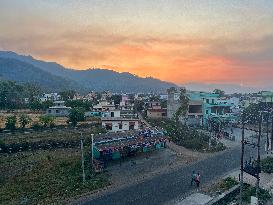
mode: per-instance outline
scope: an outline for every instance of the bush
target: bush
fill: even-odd
[[[8,116],[5,124],[5,128],[9,130],[15,130],[16,128],[16,122],[17,120],[15,115],[11,116]]]
[[[45,127],[53,125],[54,127],[54,123],[55,117],[48,115],[43,115],[39,117],[39,120],[43,125]]]
[[[227,177],[227,179],[226,177],[220,185],[220,188],[225,191],[226,191],[230,189],[239,183],[234,179],[230,177]]]
[[[273,173],[273,157],[268,157],[262,160],[261,161],[261,170],[264,172],[269,173]]]
[[[31,122],[31,118],[25,114],[21,114],[19,117],[19,121],[21,125],[21,129],[22,127],[24,129],[26,125],[30,123]]]
[[[243,191],[243,201],[250,203],[251,199],[251,196],[256,196],[256,188],[247,184],[244,184]],[[261,189],[260,189],[258,194],[259,200],[259,201],[263,204],[268,200],[271,198],[270,194],[267,190]]]
[[[36,123],[33,123],[32,128],[33,129],[36,131],[43,129],[42,128],[42,127],[38,122],[34,122]]]

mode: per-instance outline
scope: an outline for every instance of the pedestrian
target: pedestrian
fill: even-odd
[[[196,182],[196,174],[194,170],[192,173],[191,184],[192,187],[193,182]]]
[[[200,174],[198,173],[195,178],[196,186],[199,187],[200,183]]]

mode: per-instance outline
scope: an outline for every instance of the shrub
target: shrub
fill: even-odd
[[[55,117],[48,115],[43,115],[39,117],[39,122],[40,120],[41,124],[43,124],[44,127],[50,126],[50,125],[54,124]]]
[[[25,114],[21,114],[19,117],[19,121],[21,125],[21,129],[22,127],[24,129],[26,125],[30,123],[31,122],[31,118]]]
[[[36,123],[33,123],[32,128],[33,129],[36,131],[40,130],[42,127],[38,122],[34,122]]]
[[[17,120],[15,115],[11,116],[8,116],[5,124],[5,128],[9,130],[15,130],[16,128],[16,122]]]
[[[220,185],[220,188],[224,190],[225,191],[229,190],[230,189],[239,183],[234,179],[230,177],[227,177],[227,179],[226,177]]]
[[[263,172],[269,173],[273,173],[273,157],[268,157],[262,160],[261,161],[261,168]]]
[[[256,188],[247,184],[244,184],[243,191],[243,201],[250,203],[251,199],[251,196],[255,196],[256,194]],[[260,188],[258,193],[259,201],[263,204],[268,200],[271,198],[270,194],[267,190],[261,189]]]

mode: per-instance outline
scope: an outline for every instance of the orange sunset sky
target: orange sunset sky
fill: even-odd
[[[154,1],[140,0],[81,0],[0,0],[0,50],[8,50],[48,61],[53,61],[70,68],[79,69],[85,69],[94,67],[110,69],[121,72],[130,72],[143,77],[150,76],[179,84],[191,82],[234,84],[259,87],[268,86],[273,86],[273,0],[240,0],[158,0]]]

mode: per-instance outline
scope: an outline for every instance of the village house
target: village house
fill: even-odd
[[[97,98],[97,96],[96,92],[93,91],[91,92],[86,95],[85,95],[84,99],[88,101],[92,101]]]
[[[107,101],[102,101],[100,102],[96,105],[93,106],[93,111],[100,112],[104,111],[108,111],[115,110],[115,107],[114,102],[111,102],[111,103]]]
[[[101,100],[104,101],[105,101],[112,97],[112,93],[109,91],[105,91],[103,92],[102,92],[101,96]]]
[[[61,100],[61,96],[57,93],[47,93],[49,94],[44,93],[43,93],[41,98],[40,96],[40,100],[41,102],[50,101],[57,101]]]
[[[103,127],[107,128],[105,129],[111,132],[122,131],[135,130],[139,129],[139,119],[137,118],[125,118],[121,117],[120,112],[120,110],[113,110],[109,111],[110,115],[106,117],[101,117],[102,127]]]
[[[46,114],[49,115],[57,117],[67,117],[69,115],[71,108],[72,107],[68,107],[63,104],[66,102],[62,101],[55,101],[54,104],[54,106],[50,107],[46,110]]]
[[[152,118],[154,119],[159,118],[163,118],[167,117],[167,109],[163,109],[160,104],[160,102],[156,102],[152,101],[154,102],[150,102],[148,103],[147,116],[148,118]]]

